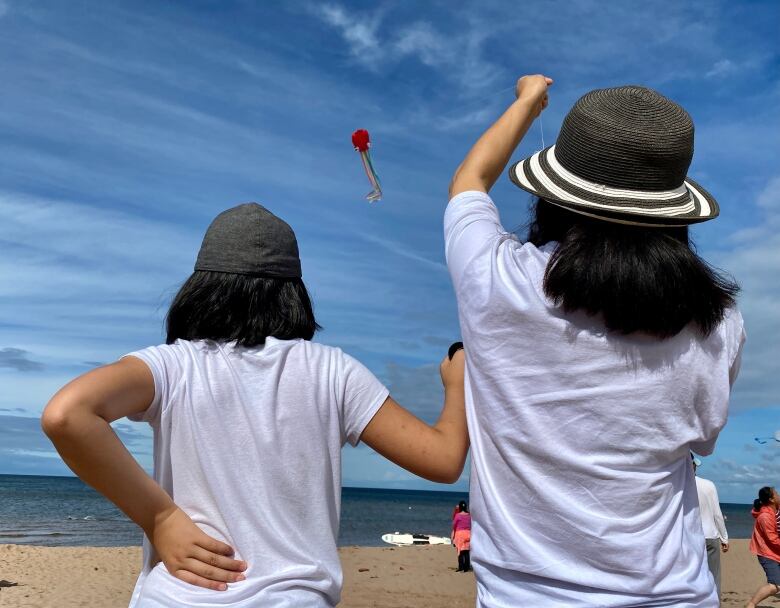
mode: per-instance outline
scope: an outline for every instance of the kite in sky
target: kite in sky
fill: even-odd
[[[763,437],[765,438],[757,437],[754,438],[757,443],[761,444],[765,444],[771,441],[780,443],[780,430],[777,430],[772,437]]]
[[[369,202],[373,202],[381,200],[382,196],[381,186],[377,175],[374,169],[371,158],[369,149],[371,144],[368,131],[363,129],[359,129],[352,134],[352,142],[356,150],[360,154],[364,169],[371,185],[373,189],[365,196]]]

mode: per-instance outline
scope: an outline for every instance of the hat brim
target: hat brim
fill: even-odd
[[[694,180],[687,178],[679,188],[667,191],[647,191],[620,189],[591,182],[573,174],[560,165],[555,156],[554,144],[511,166],[509,170],[509,177],[517,186],[552,203],[581,214],[612,222],[644,226],[684,226],[709,220],[719,216],[719,207],[716,200]]]

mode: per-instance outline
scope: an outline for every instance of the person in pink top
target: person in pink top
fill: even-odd
[[[751,552],[756,555],[767,576],[767,584],[759,588],[748,603],[746,608],[755,608],[757,604],[766,598],[780,592],[780,538],[777,527],[777,514],[780,503],[780,496],[773,487],[764,487],[759,490],[758,497],[754,502],[754,507],[752,513],[756,521],[749,546]]]
[[[453,517],[452,538],[454,544],[458,552],[458,572],[466,572],[471,571],[470,556],[471,516],[465,501],[461,501],[457,507]]]

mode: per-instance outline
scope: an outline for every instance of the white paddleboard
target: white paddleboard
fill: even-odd
[[[381,537],[384,542],[397,546],[432,545],[451,545],[451,538],[435,536],[426,534],[416,534],[395,532],[391,534],[385,534]]]

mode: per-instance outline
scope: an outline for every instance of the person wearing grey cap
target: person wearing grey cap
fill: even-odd
[[[452,483],[461,475],[468,449],[463,387],[464,351],[445,356],[440,368],[445,402],[437,424],[428,426],[396,403],[371,372],[339,349],[311,342],[318,327],[302,276],[296,237],[289,225],[258,204],[249,203],[222,212],[208,228],[192,274],[177,293],[167,314],[167,344],[146,348],[77,378],[52,397],[43,414],[42,426],[73,471],[116,504],[144,530],[144,564],[129,605],[139,608],[170,606],[334,606],[340,599],[342,576],[336,545],[339,524],[342,445],[362,442],[407,470],[433,481]],[[111,430],[110,423],[124,416],[149,423],[154,431],[154,477],[147,476]]]
[[[739,286],[704,262],[691,247],[688,226],[715,218],[720,210],[715,198],[687,174],[693,155],[693,121],[683,108],[654,90],[634,85],[587,91],[564,117],[555,143],[509,166],[509,180],[532,197],[529,232],[523,241],[503,228],[497,207],[488,194],[531,124],[547,106],[552,79],[537,74],[518,80],[515,100],[473,146],[453,176],[444,222],[446,258],[457,298],[462,337],[466,345],[466,404],[471,442],[472,565],[477,581],[478,607],[539,606],[663,606],[692,607],[717,606],[717,593],[707,565],[689,450],[708,455],[727,419],[730,388],[737,375],[744,336],[742,318],[734,303]]]

